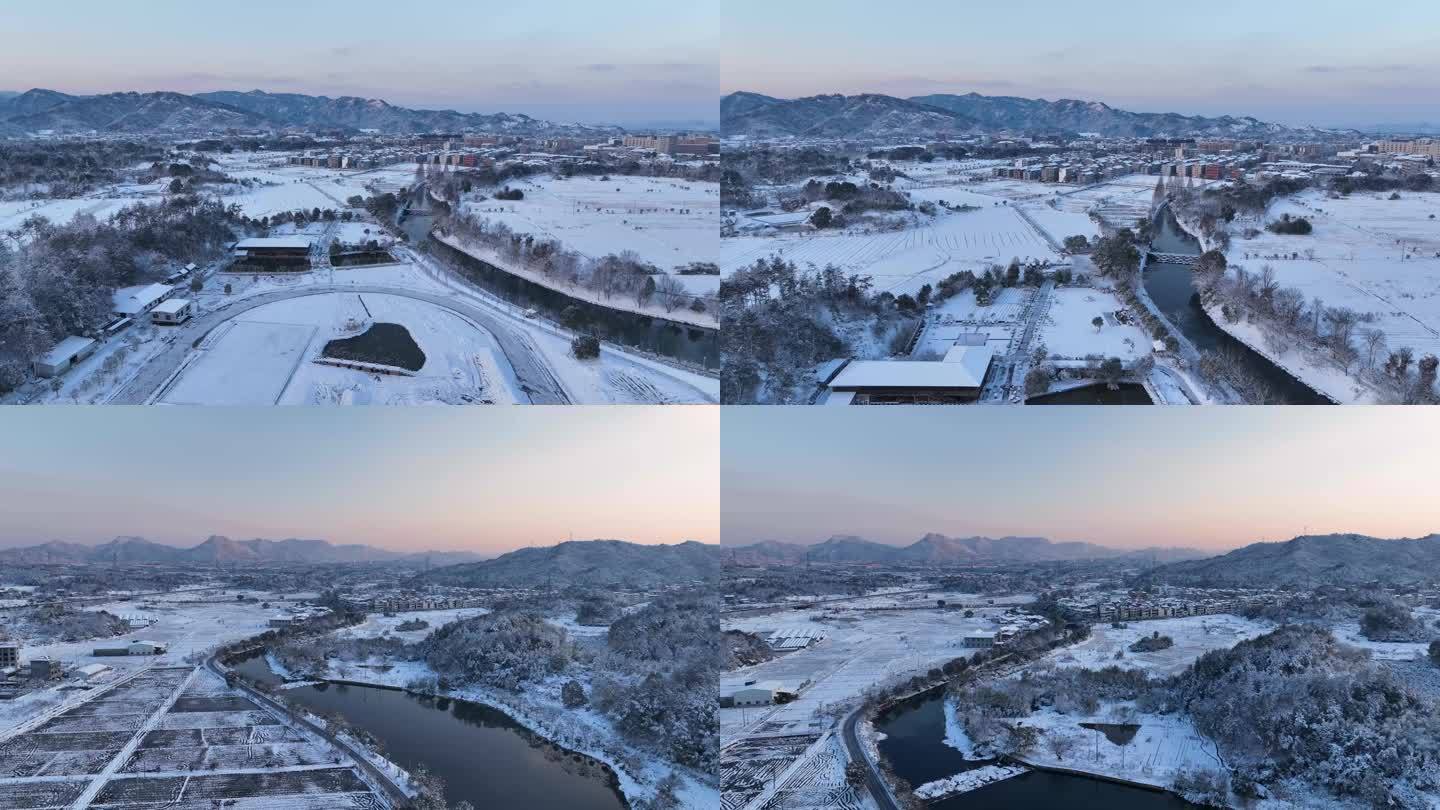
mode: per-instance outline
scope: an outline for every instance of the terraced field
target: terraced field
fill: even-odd
[[[209,672],[187,668],[155,668],[107,690],[25,732],[0,742],[0,810],[50,810],[92,808],[172,808],[176,810],[209,810],[221,806],[235,810],[327,810],[331,808],[381,809],[387,806],[362,779],[346,757],[332,747],[292,727]]]

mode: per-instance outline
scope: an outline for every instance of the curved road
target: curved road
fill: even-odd
[[[237,678],[230,686],[245,693],[248,697],[264,706],[282,714],[316,734],[349,756],[360,769],[387,793],[393,808],[405,807],[411,799],[391,779],[351,745],[339,739],[324,728],[320,727],[283,704],[252,688]],[[204,667],[224,680],[229,670],[218,661],[218,654],[212,654],[205,660]]]
[[[513,328],[497,314],[443,295],[384,285],[355,284],[339,286],[317,285],[296,289],[277,290],[246,297],[192,319],[174,330],[169,344],[143,366],[108,402],[115,404],[145,404],[178,370],[196,343],[222,324],[248,311],[267,304],[308,296],[341,293],[367,293],[391,295],[427,302],[473,321],[492,335],[511,366],[522,390],[534,404],[568,404],[572,400],[525,335]]]
[[[866,767],[866,786],[880,810],[901,810],[874,764],[859,741],[856,732],[857,723],[864,711],[863,706],[849,714],[844,721],[842,729],[844,741],[851,760],[863,763]]]

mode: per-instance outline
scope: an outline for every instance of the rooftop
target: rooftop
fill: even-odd
[[[56,365],[65,361],[94,344],[95,340],[79,336],[72,335],[65,338],[38,359],[40,363],[48,365]],[[0,647],[8,646],[4,643],[0,643]]]
[[[283,237],[248,238],[238,242],[235,247],[238,250],[271,248],[276,249],[309,249],[313,243],[313,239],[305,236],[287,236]]]
[[[846,365],[829,384],[832,389],[875,388],[980,388],[993,356],[993,350],[986,346],[955,345],[948,350],[942,361],[857,360]]]

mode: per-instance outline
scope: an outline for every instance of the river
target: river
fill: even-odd
[[[1172,324],[1201,351],[1221,351],[1236,359],[1249,374],[1264,382],[1271,392],[1272,404],[1331,404],[1328,400],[1217,326],[1201,306],[1194,284],[1194,269],[1187,264],[1147,263],[1142,282],[1147,293]],[[1199,242],[1183,230],[1166,207],[1157,220],[1152,246],[1153,251],[1181,255],[1198,255],[1201,251]]]
[[[489,706],[462,700],[417,696],[399,689],[343,683],[323,683],[280,691],[282,698],[316,713],[343,716],[347,723],[378,738],[385,756],[409,771],[420,765],[443,780],[447,804],[467,800],[479,810],[489,807],[522,807],[540,810],[623,810],[627,806],[612,772],[598,761],[559,748]],[[258,651],[235,662],[232,668],[253,680],[277,686],[282,680],[272,672]]]
[[[585,323],[594,329],[606,340],[710,370],[719,367],[719,330],[697,328],[671,321],[602,306],[569,296],[501,269],[429,237],[434,219],[427,193],[413,195],[411,212],[400,225],[411,245],[417,247],[428,242],[431,250],[459,269],[471,283],[520,307],[537,310],[550,320],[560,322],[566,307],[575,306],[582,315]]]
[[[1131,786],[1083,776],[1039,771],[1031,772],[927,804],[927,810],[1193,810],[1199,807],[1171,793]],[[988,764],[994,761],[966,761],[959,751],[944,743],[946,725],[943,708],[944,690],[936,689],[897,704],[879,718],[875,726],[887,736],[877,746],[898,776],[906,780],[914,787]]]

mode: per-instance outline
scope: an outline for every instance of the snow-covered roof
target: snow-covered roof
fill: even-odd
[[[48,352],[37,359],[39,363],[53,366],[64,362],[92,346],[97,342],[92,339],[73,335],[67,337],[58,343]]]
[[[81,666],[76,670],[82,675],[87,677],[102,673],[111,669],[110,666],[96,663]]]
[[[238,242],[235,247],[238,250],[262,248],[285,249],[309,249],[313,242],[313,238],[302,236],[287,236],[283,237],[248,238]]]
[[[143,311],[160,299],[172,293],[172,287],[158,283],[128,287],[117,290],[114,294],[112,300],[112,311],[118,314],[133,315]]]
[[[177,314],[191,303],[189,299],[169,299],[156,306],[152,312],[173,315]]]
[[[831,389],[870,388],[980,388],[991,362],[994,351],[986,346],[965,346],[957,345],[950,348],[942,361],[851,361],[830,383]]]

